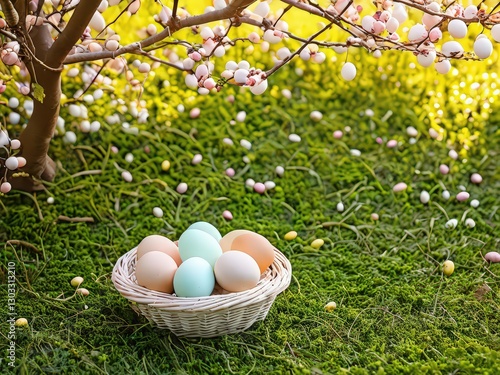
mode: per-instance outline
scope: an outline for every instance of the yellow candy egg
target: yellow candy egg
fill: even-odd
[[[287,233],[286,233],[284,237],[285,240],[289,241],[294,240],[297,236],[298,235],[296,231],[291,231]]]
[[[314,239],[316,240],[312,241],[311,246],[312,247],[315,249],[319,249],[324,244],[324,240],[322,239]]]
[[[454,263],[450,260],[448,260],[443,263],[443,267],[442,268],[443,272],[446,276],[450,276],[454,271]]]

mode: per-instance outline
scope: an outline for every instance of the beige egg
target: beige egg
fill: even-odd
[[[220,256],[217,261],[214,268],[215,277],[218,284],[224,289],[230,292],[239,292],[251,289],[256,286],[260,278],[261,273],[257,262],[249,255],[240,251],[227,251]]]
[[[138,285],[142,286],[149,289],[172,294],[173,290],[173,281],[175,273],[178,267],[175,261],[170,256],[163,252],[157,251],[151,251],[144,254],[136,263],[135,273]]]
[[[247,230],[233,230],[222,237],[222,238],[219,242],[223,252],[231,250],[231,245],[235,238],[243,234],[245,234],[254,233],[254,232]]]
[[[274,247],[264,236],[253,232],[238,235],[232,242],[231,249],[241,251],[251,256],[257,263],[262,274],[273,262],[275,257]]]
[[[137,261],[145,254],[151,251],[159,251],[169,255],[176,263],[178,267],[182,262],[179,251],[177,246],[174,242],[167,238],[163,236],[159,235],[151,235],[144,238],[138,246],[137,251]]]

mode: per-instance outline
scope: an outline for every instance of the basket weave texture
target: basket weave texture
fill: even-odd
[[[244,292],[231,293],[221,290],[217,290],[209,297],[185,298],[148,289],[137,284],[135,273],[136,247],[119,258],[113,269],[112,280],[117,290],[126,298],[132,302],[132,308],[147,318],[150,322],[159,327],[168,329],[180,337],[215,337],[244,331],[257,321],[264,320],[277,295],[286,289],[290,285],[292,271],[290,262],[279,250],[275,249],[275,260],[262,276],[258,284],[253,288]]]

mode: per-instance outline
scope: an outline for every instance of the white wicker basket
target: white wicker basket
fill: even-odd
[[[211,296],[195,298],[184,298],[169,294],[150,290],[137,284],[135,275],[136,247],[119,258],[113,269],[112,280],[117,290],[125,297],[132,302],[132,309],[143,315],[152,323],[161,328],[167,328],[179,337],[214,337],[244,331],[257,321],[264,320],[276,296],[287,288],[290,284],[292,272],[290,262],[279,250],[275,249],[275,261],[262,276],[256,287],[246,291],[235,293],[229,293],[222,290],[216,290]]]

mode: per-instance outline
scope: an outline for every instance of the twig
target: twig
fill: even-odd
[[[87,222],[92,223],[94,222],[94,218],[92,217],[75,217],[71,218],[67,216],[61,215],[60,215],[57,220],[61,221],[72,222]]]
[[[10,245],[12,246],[16,245],[23,246],[30,249],[39,254],[42,254],[42,251],[40,250],[32,244],[28,242],[20,240],[8,240],[6,243],[6,245]]]

